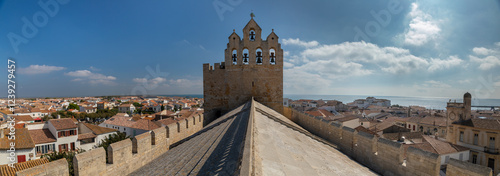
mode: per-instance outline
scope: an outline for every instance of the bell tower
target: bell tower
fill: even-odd
[[[228,37],[228,42],[225,51],[224,63],[216,63],[213,67],[208,64],[204,64],[203,76],[204,78],[204,84],[205,112],[217,111],[223,114],[250,100],[253,97],[257,101],[273,109],[278,112],[282,113],[283,109],[283,51],[279,42],[279,38],[274,32],[274,28],[271,32],[264,40],[262,37],[262,30],[255,20],[252,14],[251,19],[243,29],[243,38],[234,31]]]

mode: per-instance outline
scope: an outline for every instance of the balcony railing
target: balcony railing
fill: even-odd
[[[496,148],[492,148],[484,147],[484,152],[491,154],[499,154],[499,150]]]

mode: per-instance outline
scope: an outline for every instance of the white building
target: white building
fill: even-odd
[[[132,104],[123,104],[118,107],[118,111],[121,113],[125,113],[134,112],[135,110],[135,106]]]

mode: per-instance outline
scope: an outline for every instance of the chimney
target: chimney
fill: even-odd
[[[3,139],[4,137],[4,129],[0,129],[1,133],[0,131],[0,139]]]
[[[57,116],[57,119],[61,119],[59,118],[61,117],[59,113]]]

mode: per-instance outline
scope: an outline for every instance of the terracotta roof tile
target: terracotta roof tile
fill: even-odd
[[[35,147],[35,145],[28,131],[28,129],[24,128],[18,128],[20,129],[15,129],[15,139],[14,141],[16,145],[15,146],[16,149],[30,149]],[[0,149],[5,149],[5,150],[10,148],[10,142],[12,142],[12,141],[8,139],[9,129],[2,129],[0,130],[4,130],[4,137],[2,138],[0,138]]]
[[[119,131],[115,129],[102,127],[95,125],[87,123],[83,123],[86,127],[90,129],[95,135],[98,135],[112,132]]]
[[[16,168],[13,168],[7,165],[0,165],[0,175],[5,176],[15,176],[16,174],[16,172],[34,167],[40,165],[44,164],[49,163],[48,159],[44,158],[40,158],[42,159],[38,159],[24,162],[20,163],[15,163],[14,166]]]
[[[89,133],[82,134],[78,134],[78,140],[88,139],[98,137],[94,134],[89,132]]]
[[[41,144],[45,143],[56,142],[57,140],[48,129],[42,129],[38,130],[29,130],[30,135],[33,140],[34,144]]]
[[[61,119],[50,119],[49,122],[50,123],[54,126],[56,130],[61,130],[77,128],[77,125],[71,119],[67,118],[63,118]]]
[[[159,123],[155,123],[152,121],[144,119],[140,119],[133,124],[131,128],[146,130],[150,131],[155,129],[161,127],[161,123],[159,126]]]

